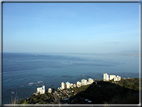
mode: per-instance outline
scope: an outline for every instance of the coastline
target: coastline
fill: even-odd
[[[128,91],[127,95],[123,96],[123,97],[127,99],[127,96],[131,97],[130,96],[131,93],[133,97],[138,98],[137,95],[138,97],[138,91],[139,93],[138,88],[139,90],[138,86],[135,86],[136,89],[132,90],[134,89],[129,89],[128,87],[122,86],[121,86],[122,81],[125,83],[126,81],[129,82],[127,81],[135,82],[133,81],[137,82],[136,81],[138,82],[139,78],[131,78],[127,77],[129,78],[122,78],[122,80],[120,81],[116,82],[110,81],[105,82],[101,80],[97,80],[97,84],[96,86],[96,82],[95,80],[92,84],[84,86],[78,88],[70,89],[72,88],[68,89],[60,90],[52,88],[53,89],[53,93],[48,93],[48,90],[46,90],[46,93],[41,95],[40,94],[34,95],[36,94],[32,94],[28,99],[24,99],[19,102],[19,104],[23,104],[24,102],[24,104],[29,101],[29,99],[34,98],[34,97],[37,98],[33,104],[98,104],[96,103],[95,102],[90,99],[86,97],[87,98],[83,98],[83,96],[81,95],[86,95],[88,94],[84,94],[82,93],[88,92],[86,93],[90,93],[92,92],[94,94],[91,90],[90,92],[90,88],[94,89],[99,93],[100,90],[103,91],[102,89],[104,88],[109,89],[107,90],[110,93],[109,91],[108,90],[111,90],[112,90],[114,86],[115,87],[119,88],[119,90],[126,92]],[[102,104],[108,103],[112,102],[109,97],[110,102],[109,100],[109,102],[108,101],[101,103],[98,101],[101,105]],[[49,100],[50,98],[47,100],[45,97],[45,100],[43,97],[44,97],[45,96],[50,96],[51,98],[51,100]],[[61,93],[65,93],[66,91],[66,94],[63,94],[62,98],[58,95]],[[121,92],[119,93],[120,95],[116,94],[117,97],[121,97],[119,96],[124,92]],[[66,96],[66,97],[64,96],[69,94],[73,96]],[[42,98],[43,98],[41,101],[39,102],[38,102],[41,97]],[[119,84],[119,87],[116,86]],[[111,96],[114,97],[115,97],[115,95]],[[77,99],[78,100],[73,100],[73,99]],[[135,102],[139,102],[137,101],[135,100]],[[117,89],[116,93],[118,91]],[[110,85],[109,87],[107,86]],[[48,101],[50,102],[45,102]],[[123,103],[125,102],[120,102]],[[99,96],[98,94],[97,96]],[[36,101],[37,99],[37,103]],[[127,104],[127,101],[126,102]]]
[[[4,58],[3,83],[3,89],[5,94],[3,94],[4,103],[11,103],[11,91],[12,91],[16,93],[16,91],[19,98],[23,98],[27,97],[37,90],[36,89],[36,88],[42,86],[42,84],[46,86],[46,89],[50,87],[59,87],[61,82],[64,81],[64,82],[69,81],[74,83],[75,82],[79,80],[79,81],[83,78],[87,79],[87,78],[91,77],[92,78],[96,78],[101,79],[104,72],[108,72],[110,74],[117,74],[122,76],[123,77],[129,77],[134,78],[138,77],[139,73],[138,62],[138,57],[132,57],[128,56],[128,57],[123,56],[116,58],[118,57],[112,56],[112,57],[108,55],[107,57],[103,55],[91,55],[93,56],[87,55],[89,56],[83,55],[84,56],[77,55],[79,56],[73,55],[69,55],[64,57],[60,55],[52,55],[48,56],[48,55],[43,56],[37,54],[37,56],[30,54],[32,55],[22,54],[6,54]],[[38,84],[39,81],[44,81],[40,84]],[[28,74],[31,78],[26,78]],[[12,94],[12,95],[14,99],[15,94]],[[57,66],[52,65],[57,63]],[[54,62],[53,64],[50,62]],[[91,58],[94,57],[93,59]],[[133,72],[136,71],[138,72]],[[12,77],[13,79],[11,80]]]

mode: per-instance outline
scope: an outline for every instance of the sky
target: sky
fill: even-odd
[[[3,3],[3,52],[9,52],[32,53],[105,53],[126,52],[138,52],[139,50],[140,37],[139,18],[139,3]]]

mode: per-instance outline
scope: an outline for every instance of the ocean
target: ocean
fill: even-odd
[[[135,78],[139,77],[139,56],[134,56],[115,54],[47,54],[17,53],[3,53],[3,85],[2,83],[3,89],[3,97],[2,95],[3,104],[10,104],[14,98],[15,97],[19,98],[17,99],[27,98],[36,91],[37,87],[42,87],[40,86],[45,85],[46,90],[50,87],[57,88],[61,86],[61,82],[67,82],[76,83],[77,81],[81,81],[81,79],[86,79],[90,78],[95,79],[103,79],[103,73],[107,73],[110,75],[118,75],[122,77],[123,78],[132,77],[130,78]]]

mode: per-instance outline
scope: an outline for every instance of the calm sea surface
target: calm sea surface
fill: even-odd
[[[103,73],[106,73],[114,75],[118,75],[122,77],[130,77],[134,78],[139,77],[139,57],[137,56],[118,55],[106,54],[37,54],[7,53],[3,53],[3,102],[4,104],[11,103],[11,100],[16,96],[20,99],[29,97],[33,92],[36,92],[36,88],[45,85],[46,89],[50,87],[55,87],[57,88],[61,86],[61,82],[65,82],[70,81],[68,82],[76,83],[77,81],[81,81],[81,79],[87,79],[91,77],[91,78],[96,79],[102,79],[103,77]]]

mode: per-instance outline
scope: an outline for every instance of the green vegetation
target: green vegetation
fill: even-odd
[[[139,102],[139,78],[133,78],[135,79],[130,78],[132,79],[122,79],[122,80],[118,82],[110,81],[106,82],[102,81],[98,81],[97,84],[97,85],[94,83],[87,88],[83,90],[86,90],[84,91],[80,91],[77,95],[70,98],[71,102],[72,100],[75,102],[72,103],[88,103],[82,100],[87,99],[88,99],[92,101],[91,103],[96,104],[104,104],[105,102],[109,104],[138,104]],[[76,100],[74,101],[74,99],[78,99]]]
[[[123,79],[120,81],[115,83],[118,84],[123,87],[130,89],[132,89],[138,91],[139,89],[139,78],[133,78],[135,79],[132,78],[128,79]]]
[[[87,85],[83,86],[78,88],[78,87],[73,88],[72,90],[75,90],[73,91],[78,93],[86,90],[90,85]]]
[[[54,93],[51,94],[46,91],[46,93],[41,95],[39,94],[33,94],[27,99],[23,99],[17,103],[22,104],[37,104],[35,103],[42,104],[54,104],[61,103],[80,104],[85,104],[89,103],[96,104],[138,104],[139,102],[139,78],[131,78],[129,79],[122,79],[122,80],[117,82],[111,81],[103,81],[101,80],[97,81],[97,85],[95,82],[93,84],[84,86],[77,88],[73,88],[61,90],[61,91],[54,88]],[[87,99],[93,102],[89,102],[84,99]],[[70,98],[67,100],[62,100],[65,98]]]
[[[48,93],[44,93],[46,94],[40,94],[42,95],[38,94],[38,95],[33,94],[27,99],[23,99],[17,103],[21,104],[37,104],[35,103],[44,104],[50,104],[50,103],[52,99],[52,95]]]

